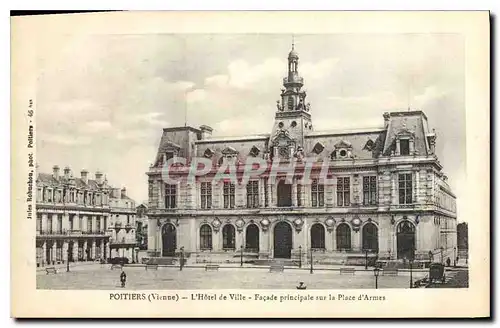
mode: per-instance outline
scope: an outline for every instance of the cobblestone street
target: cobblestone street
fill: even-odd
[[[268,268],[220,268],[219,271],[207,272],[202,268],[186,268],[182,271],[173,267],[162,267],[157,270],[147,271],[142,267],[124,267],[127,277],[127,289],[214,289],[295,289],[299,282],[304,282],[308,289],[370,289],[375,287],[375,279],[372,272],[359,271],[354,275],[341,275],[339,271],[323,270],[316,270],[311,275],[308,269],[287,269],[282,273],[270,273]],[[99,267],[95,266],[76,269],[68,273],[62,270],[56,274],[37,274],[37,289],[91,289],[98,290],[121,289],[119,280],[120,270],[111,270],[109,266]],[[378,288],[409,288],[409,274],[395,276],[378,276]],[[415,272],[412,278],[417,279],[422,277],[427,273],[421,272]]]

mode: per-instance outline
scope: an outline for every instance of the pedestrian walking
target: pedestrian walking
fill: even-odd
[[[123,270],[122,268],[122,271],[120,275],[121,287],[124,288],[126,283],[126,278],[127,278],[126,274]]]

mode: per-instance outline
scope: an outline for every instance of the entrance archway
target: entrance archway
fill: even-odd
[[[415,227],[409,220],[404,220],[398,224],[397,229],[397,259],[405,259],[409,260],[414,258],[415,248]]]
[[[278,207],[288,207],[292,206],[292,186],[291,184],[287,184],[285,180],[281,180],[278,184],[277,191],[277,203]]]
[[[175,255],[176,245],[176,229],[174,225],[170,223],[166,223],[162,228],[162,256],[173,256]]]
[[[259,228],[255,224],[251,224],[246,227],[245,241],[245,249],[249,252],[258,252],[259,250]]]
[[[363,246],[363,250],[367,250],[376,252],[377,250],[378,252],[378,229],[376,225],[370,222],[364,225],[362,231]]]
[[[291,258],[292,242],[292,228],[288,223],[284,222],[279,222],[274,229],[274,258]]]

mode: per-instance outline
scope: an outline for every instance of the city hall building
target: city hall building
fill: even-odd
[[[219,138],[212,137],[212,129],[204,125],[198,128],[186,126],[163,129],[156,158],[147,173],[149,186],[148,223],[148,256],[154,258],[179,256],[181,250],[190,262],[240,262],[240,255],[247,261],[267,261],[275,259],[307,260],[312,252],[315,263],[344,263],[348,257],[362,257],[367,253],[380,259],[428,261],[440,261],[449,257],[453,260],[456,243],[456,198],[447,183],[447,178],[435,153],[436,135],[430,128],[426,115],[420,111],[381,113],[381,127],[351,131],[314,131],[312,112],[303,89],[304,81],[299,74],[299,58],[293,47],[288,56],[287,72],[273,122],[269,122],[272,131],[266,135]],[[270,165],[278,160],[282,163],[297,161],[296,170],[292,181],[287,181],[284,173],[278,175],[276,181],[271,180],[267,171],[243,184],[225,180],[214,182],[214,177],[218,168],[228,162],[235,163],[238,171],[249,157],[260,158]],[[184,158],[188,163],[171,172],[180,176],[188,174],[189,164],[195,158],[210,159],[213,170],[193,181],[182,179],[172,183],[164,180],[164,163],[174,158]],[[316,169],[312,169],[310,181],[304,184],[302,158],[312,158],[318,163],[327,163],[329,180],[324,180]]]

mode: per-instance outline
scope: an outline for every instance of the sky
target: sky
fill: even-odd
[[[41,171],[51,173],[53,165],[69,166],[77,177],[82,169],[87,169],[93,178],[95,170],[103,171],[112,186],[127,188],[129,195],[139,203],[147,200],[147,171],[155,156],[163,128],[188,125],[195,127],[205,124],[213,127],[213,136],[225,136],[270,133],[283,78],[286,74],[288,53],[291,48],[292,36],[283,34],[143,34],[139,35],[67,35],[39,51],[37,91],[37,162]],[[460,213],[460,195],[465,189],[465,93],[464,40],[459,34],[323,34],[319,35],[294,35],[295,49],[300,56],[299,71],[304,81],[315,131],[383,126],[383,113],[387,111],[421,110],[428,116],[430,128],[437,130],[436,151],[450,185],[458,197],[457,204]]]

